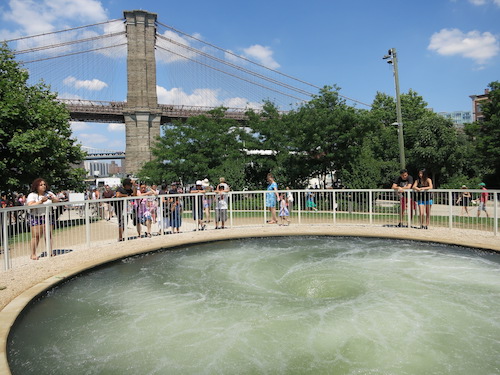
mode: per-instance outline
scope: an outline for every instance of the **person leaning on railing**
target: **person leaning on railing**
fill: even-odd
[[[118,198],[132,196],[137,196],[137,190],[135,186],[133,186],[131,179],[127,178],[123,180],[122,186],[117,188],[115,196]],[[115,208],[115,212],[117,216],[118,220],[119,232],[119,236],[118,241],[123,241],[123,234],[125,223],[123,215],[123,205],[128,203],[120,200],[112,203],[116,203]]]
[[[409,174],[406,169],[402,169],[399,176],[395,179],[392,185],[392,189],[397,192],[400,200],[400,207],[401,205],[400,214],[400,220],[398,226],[399,227],[403,226],[404,215],[407,205],[410,209],[412,217],[413,215],[413,202],[411,196],[409,202],[407,201],[407,197],[404,191],[412,188],[413,184],[413,178]]]
[[[45,232],[45,222],[51,218],[47,218],[47,209],[42,205],[59,202],[59,200],[55,194],[48,190],[49,186],[45,180],[41,178],[36,178],[31,185],[31,192],[28,196],[26,201],[27,205],[33,207],[30,211],[31,242],[31,254],[30,258],[37,261],[40,257],[36,255],[36,250],[42,235],[47,235]],[[49,233],[51,245],[52,249],[52,235]],[[49,216],[51,211],[49,210]]]
[[[418,177],[415,181],[413,185],[413,190],[417,191],[417,201],[419,209],[420,223],[421,224],[420,229],[427,229],[430,224],[430,218],[431,208],[433,204],[433,193],[428,191],[433,189],[433,184],[432,180],[428,175],[428,173],[425,168],[421,168],[418,173]],[[425,225],[423,224],[425,219]]]

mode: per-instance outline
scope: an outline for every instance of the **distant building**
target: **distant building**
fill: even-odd
[[[88,177],[89,176],[97,177],[104,177],[109,176],[109,169],[110,163],[100,162],[88,161],[84,161],[84,167],[87,172]]]
[[[482,112],[482,105],[487,101],[489,101],[489,89],[485,89],[484,94],[476,95],[469,95],[472,100],[473,121],[484,121],[484,116]]]
[[[452,112],[439,112],[438,114],[442,116],[447,119],[450,119],[457,128],[463,128],[465,123],[471,123],[475,120],[473,120],[473,115],[472,111],[456,111]]]
[[[109,166],[109,175],[118,175],[122,173],[123,173],[123,168],[114,161],[111,161],[110,165]]]

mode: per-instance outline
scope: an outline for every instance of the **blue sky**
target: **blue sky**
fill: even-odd
[[[349,1],[323,0],[300,1],[286,0],[237,2],[222,0],[206,1],[108,0],[0,0],[0,40],[38,34],[122,18],[124,10],[141,9],[156,13],[160,22],[245,57],[319,87],[337,84],[341,89],[341,94],[368,104],[372,102],[377,91],[394,95],[393,68],[382,59],[389,48],[396,48],[398,53],[400,86],[403,93],[413,88],[436,111],[472,110],[470,95],[483,93],[489,83],[500,79],[500,0],[353,0]],[[182,85],[179,76],[187,72],[167,60],[160,71],[170,76],[166,81],[158,81],[159,100],[167,105],[170,100],[184,101],[188,104],[207,105],[211,103],[222,103],[222,98],[217,98],[217,82],[198,81]],[[68,87],[80,85],[77,97],[94,99],[81,91],[87,88],[94,90],[108,88],[103,100],[126,100],[126,80],[104,76],[92,76],[90,69],[74,67],[74,74],[64,74],[65,83]],[[86,146],[121,150],[125,149],[124,126],[113,124],[75,124],[71,125],[76,137]],[[231,103],[257,101],[243,92],[234,97]],[[205,99],[210,95],[214,95],[211,102]]]

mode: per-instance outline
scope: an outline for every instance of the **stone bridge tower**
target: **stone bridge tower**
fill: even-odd
[[[124,112],[126,131],[126,152],[125,169],[126,173],[137,173],[145,162],[152,160],[151,148],[156,137],[160,135],[160,128],[161,112],[158,107],[156,87],[156,71],[155,48],[157,14],[139,10],[124,11],[124,16],[126,20],[126,32],[128,45],[127,66],[127,83],[128,87],[127,100]]]

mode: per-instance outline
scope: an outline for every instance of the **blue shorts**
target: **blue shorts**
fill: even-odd
[[[422,200],[418,200],[418,205],[431,205],[433,204],[433,200],[432,199],[427,201]]]

